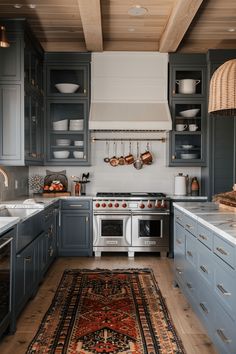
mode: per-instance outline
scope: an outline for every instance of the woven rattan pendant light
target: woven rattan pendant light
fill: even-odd
[[[208,112],[213,115],[236,116],[236,59],[233,59],[226,62],[217,69],[214,73],[212,77],[210,82],[209,101]]]
[[[5,48],[9,47],[10,46],[9,42],[7,38],[5,26],[0,25],[0,47]]]

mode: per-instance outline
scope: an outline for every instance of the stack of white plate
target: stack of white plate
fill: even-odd
[[[68,128],[68,119],[66,119],[62,120],[53,122],[53,130],[67,130]]]
[[[77,140],[78,141],[74,141],[74,145],[79,147],[83,147],[84,143],[83,141]]]
[[[80,158],[81,160],[84,156],[84,155],[83,151],[74,151],[73,154],[75,158]]]
[[[73,130],[83,130],[83,119],[77,119],[79,120],[72,119],[74,120],[70,120],[70,128],[68,129]]]
[[[59,146],[69,146],[71,144],[71,140],[69,139],[56,139],[56,145]]]
[[[53,152],[54,158],[65,158],[65,159],[69,157],[70,152],[68,151],[55,151]]]

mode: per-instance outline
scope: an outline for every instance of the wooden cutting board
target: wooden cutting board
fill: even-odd
[[[43,193],[43,197],[48,198],[52,198],[64,196],[70,196],[71,194],[71,192],[54,192],[56,193],[50,192],[52,193]]]

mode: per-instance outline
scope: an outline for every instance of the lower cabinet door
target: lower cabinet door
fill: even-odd
[[[37,287],[38,279],[38,261],[37,254],[38,248],[35,242],[33,242],[20,253],[16,255],[16,265],[15,288],[15,311],[17,316],[21,311],[28,300],[32,295]]]
[[[91,233],[90,226],[90,213],[86,212],[81,212],[63,211],[61,217],[61,233],[59,239],[59,256],[87,256],[91,255],[92,251],[92,245],[90,231]]]

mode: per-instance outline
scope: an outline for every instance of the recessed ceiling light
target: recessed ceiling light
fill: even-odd
[[[235,32],[236,30],[235,28],[228,28],[227,31],[230,32]]]
[[[132,16],[141,16],[145,15],[148,11],[147,9],[139,5],[137,5],[130,7],[128,10],[128,14]]]
[[[14,4],[14,8],[19,9],[23,6],[20,4]]]
[[[36,7],[36,5],[34,4],[29,4],[28,7],[32,9],[35,9]]]

